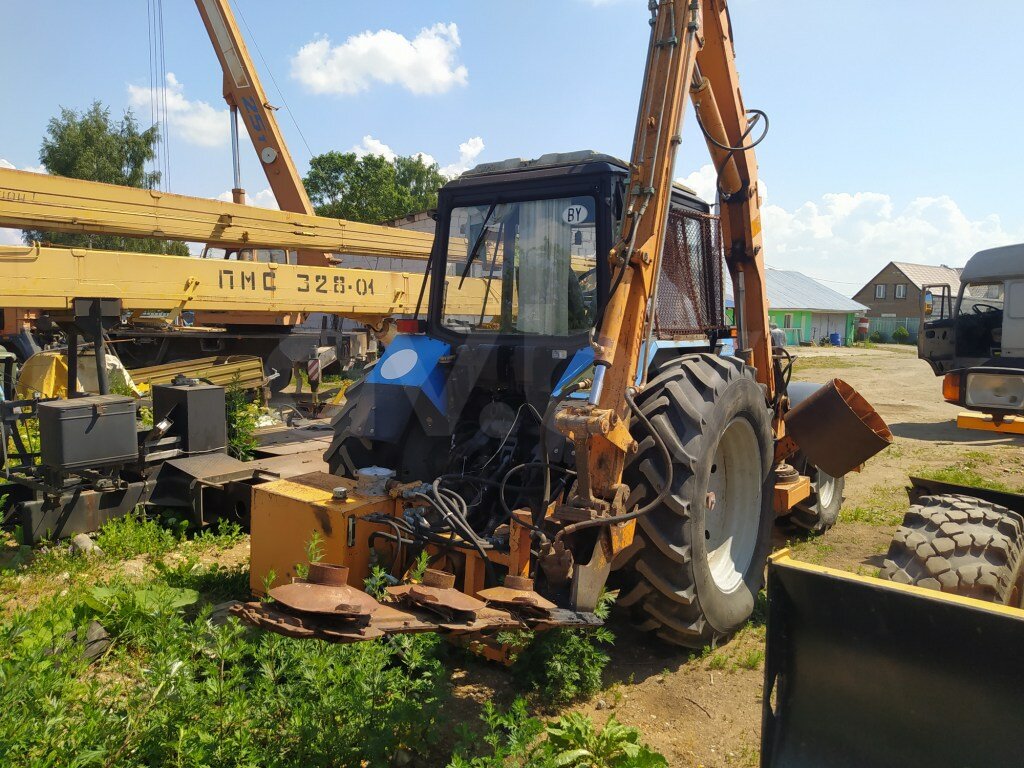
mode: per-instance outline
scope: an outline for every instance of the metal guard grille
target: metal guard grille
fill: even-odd
[[[655,319],[655,336],[660,339],[670,339],[687,336],[705,335],[724,326],[721,233],[718,216],[697,213],[689,210],[674,208],[669,213],[665,248],[661,263]]]

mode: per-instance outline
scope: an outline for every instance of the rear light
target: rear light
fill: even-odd
[[[426,321],[418,319],[398,319],[396,323],[397,332],[405,334],[413,334],[424,333],[426,329]]]
[[[730,337],[735,339],[738,335],[737,328],[734,326],[729,329],[729,335]]]
[[[961,404],[961,381],[962,377],[960,373],[949,373],[944,376],[942,388],[943,398],[948,402],[955,404]]]

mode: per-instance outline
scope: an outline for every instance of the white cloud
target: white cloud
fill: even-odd
[[[441,173],[449,177],[454,177],[462,174],[472,166],[485,147],[484,140],[478,136],[469,139],[459,145],[459,160],[455,163],[445,166],[441,168]]]
[[[16,166],[5,159],[0,157],[0,168],[16,170]]]
[[[362,140],[358,145],[354,145],[349,151],[354,153],[361,158],[368,155],[375,155],[384,157],[387,161],[392,161],[398,156],[391,147],[370,135],[365,135]]]
[[[247,192],[246,197],[247,204],[252,206],[276,210],[280,209],[273,192],[270,188],[265,188],[257,192],[251,194]],[[231,189],[217,195],[217,199],[226,202],[233,202]]]
[[[171,71],[166,76],[166,99],[168,128],[171,134],[189,143],[205,147],[217,147],[227,145],[229,140],[229,118],[227,109],[216,109],[204,101],[191,101],[184,96],[184,87]],[[148,110],[155,93],[146,87],[128,85],[130,104],[140,110]]]
[[[917,197],[905,204],[897,204],[890,195],[878,192],[828,193],[792,209],[768,203],[766,188],[761,182],[765,261],[770,267],[799,271],[821,280],[838,291],[851,296],[887,263],[892,260],[938,265],[961,266],[978,250],[1022,241],[1024,231],[1006,227],[995,213],[974,220],[963,212],[954,199],[946,195]],[[682,180],[702,193],[701,184],[710,181],[712,195],[714,188],[713,168],[706,165]]]
[[[468,68],[458,63],[456,53],[461,44],[456,23],[439,23],[421,30],[413,40],[391,30],[367,31],[351,37],[336,47],[325,37],[311,41],[302,47],[292,59],[291,75],[316,94],[352,95],[367,90],[375,80],[390,85],[397,84],[418,95],[445,93],[454,87],[467,85]]]
[[[440,167],[440,172],[447,177],[455,177],[466,171],[472,165],[485,148],[485,143],[480,136],[470,138],[459,144],[459,158],[456,162]],[[359,157],[370,155],[379,155],[392,162],[397,157],[397,153],[387,144],[371,135],[365,135],[360,142],[349,150]],[[432,165],[437,161],[433,155],[423,152],[416,152],[411,155],[418,157],[427,165]]]
[[[706,164],[697,170],[684,177],[676,178],[675,182],[680,183],[689,188],[694,190],[698,197],[714,205],[716,197],[716,176],[714,168],[711,164]]]

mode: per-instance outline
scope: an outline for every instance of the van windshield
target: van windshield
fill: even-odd
[[[970,283],[965,286],[959,309],[959,315],[982,314],[997,312],[1002,312],[1004,305],[1004,285],[1001,281],[993,283]]]

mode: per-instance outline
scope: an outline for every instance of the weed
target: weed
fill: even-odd
[[[206,528],[196,535],[191,544],[193,548],[205,550],[226,550],[245,540],[245,535],[240,524],[225,518],[220,518],[214,528]]]
[[[759,668],[764,659],[764,651],[760,649],[751,649],[741,654],[735,659],[738,666],[744,669],[751,670],[755,670]]]
[[[319,531],[314,530],[306,544],[306,563],[298,563],[295,565],[296,575],[301,579],[307,579],[309,572],[309,565],[320,562],[324,555],[323,538]]]
[[[853,507],[844,507],[840,514],[842,520],[852,522],[858,522],[876,526],[893,527],[901,522],[907,506],[907,498],[904,489],[898,486],[876,486],[872,491],[872,495],[864,504]]]
[[[226,389],[225,398],[229,453],[239,460],[246,461],[252,459],[257,443],[255,434],[261,412],[259,404],[251,401],[250,394],[240,385],[240,378],[237,374]]]
[[[233,620],[219,627],[208,623],[209,608],[190,621],[184,611],[197,600],[197,590],[169,583],[193,578],[224,579],[224,572],[176,566],[158,570],[158,577],[135,585],[119,580],[87,590],[74,590],[0,622],[0,680],[0,705],[6,715],[0,725],[0,744],[5,764],[48,766],[79,765],[209,765],[226,766],[285,765],[386,766],[401,746],[412,745],[426,752],[437,725],[437,711],[447,688],[437,657],[438,638],[409,636],[394,644],[376,641],[350,646],[290,640],[276,635],[250,632]],[[72,632],[97,617],[113,637],[112,647],[88,668]]]
[[[558,628],[533,634],[526,632],[502,634],[500,641],[522,649],[515,656],[512,672],[515,679],[537,693],[540,701],[547,707],[557,707],[592,695],[602,688],[602,672],[610,659],[601,646],[614,643],[614,634],[604,626],[593,630]],[[615,597],[612,593],[605,593],[600,600],[596,612],[599,617],[605,618]]]
[[[984,467],[992,463],[994,457],[977,451],[968,451],[959,462],[939,469],[927,469],[917,473],[922,477],[948,483],[989,489],[998,491],[1013,492],[1013,488],[1000,481],[987,478],[977,471],[980,467]]]
[[[722,652],[715,652],[708,658],[708,668],[712,670],[723,670],[727,668],[729,660],[728,656]]]
[[[156,520],[148,517],[140,506],[135,511],[106,523],[99,531],[96,541],[105,554],[115,558],[129,558],[141,555],[160,557],[174,548],[180,541],[187,523],[182,520],[174,531],[163,526]]]
[[[475,751],[465,743],[478,743],[480,739],[466,738],[447,768],[668,768],[666,759],[643,743],[638,730],[620,724],[613,714],[599,730],[590,719],[578,713],[570,713],[546,725],[529,715],[525,703],[520,699],[515,701],[507,712],[499,712],[490,702],[486,703],[481,717],[488,728],[482,739],[488,754],[466,757]]]

